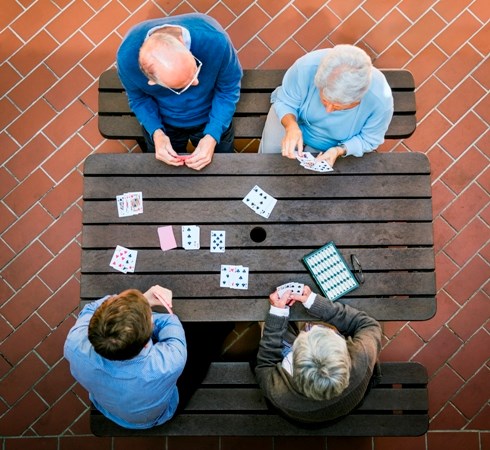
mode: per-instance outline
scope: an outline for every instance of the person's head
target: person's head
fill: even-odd
[[[96,310],[89,323],[88,332],[88,338],[97,353],[110,360],[128,360],[139,354],[151,337],[153,327],[151,313],[151,308],[148,301],[139,290],[130,289],[112,297],[103,302]]]
[[[339,109],[347,109],[355,106],[359,103],[369,87],[371,81],[372,63],[370,58],[365,51],[355,46],[346,44],[342,44],[336,46],[329,50],[321,62],[317,70],[314,81],[316,86],[320,92],[321,99],[328,111]],[[334,105],[334,108],[328,109],[329,104]]]
[[[194,86],[199,83],[198,76],[200,70],[201,64],[185,46],[179,38],[171,34],[156,32],[149,36],[145,41],[140,49],[139,56],[139,64],[142,71],[148,79],[148,84],[153,85],[157,84],[177,92],[187,90],[190,86]]]
[[[297,389],[306,397],[317,400],[328,400],[341,394],[347,387],[349,383],[351,366],[351,360],[345,339],[330,328],[321,326],[313,326],[309,332],[302,331],[295,340],[293,346],[293,381]]]

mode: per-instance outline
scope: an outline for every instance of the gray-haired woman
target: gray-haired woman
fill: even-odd
[[[371,60],[365,51],[353,45],[341,44],[332,48],[313,51],[298,59],[285,74],[282,85],[275,90],[271,96],[272,106],[269,112],[263,132],[259,152],[264,153],[280,153],[289,158],[295,158],[295,150],[301,156],[305,145],[307,151],[321,152],[317,159],[327,161],[332,167],[338,156],[361,156],[376,149],[382,143],[393,114],[393,99],[391,90],[382,72],[372,66]]]

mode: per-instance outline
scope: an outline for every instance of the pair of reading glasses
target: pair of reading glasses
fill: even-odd
[[[351,263],[353,268],[352,272],[357,281],[361,284],[365,283],[365,278],[362,269],[362,267],[356,255],[352,254],[351,255]]]

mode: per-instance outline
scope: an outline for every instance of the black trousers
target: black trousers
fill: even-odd
[[[203,132],[206,125],[188,128],[180,128],[171,126],[167,124],[165,126],[165,133],[170,139],[173,149],[178,153],[186,153],[188,142],[189,140],[195,148],[199,142],[204,136]],[[222,135],[220,141],[215,148],[215,153],[233,153],[234,149],[233,145],[234,139],[234,128],[232,122],[226,131]],[[144,127],[142,127],[143,132],[147,147],[147,149],[142,151],[146,153],[155,153],[155,147],[152,136],[151,137]]]
[[[210,365],[214,361],[219,360],[221,350],[224,342],[229,333],[234,329],[234,322],[182,322],[186,337],[187,345],[187,359],[185,367],[177,382],[177,386],[179,393],[179,404],[176,412],[182,412],[190,399],[202,382],[206,375]]]

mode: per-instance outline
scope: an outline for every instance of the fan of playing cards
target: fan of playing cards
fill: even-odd
[[[311,153],[307,152],[303,152],[302,156],[299,156],[297,152],[295,152],[296,158],[300,161],[300,165],[309,170],[320,172],[326,172],[333,171],[333,169],[326,161],[322,160],[317,160]]]
[[[142,192],[130,192],[120,195],[116,196],[117,208],[119,217],[125,217],[144,213],[143,212],[143,205]]]

